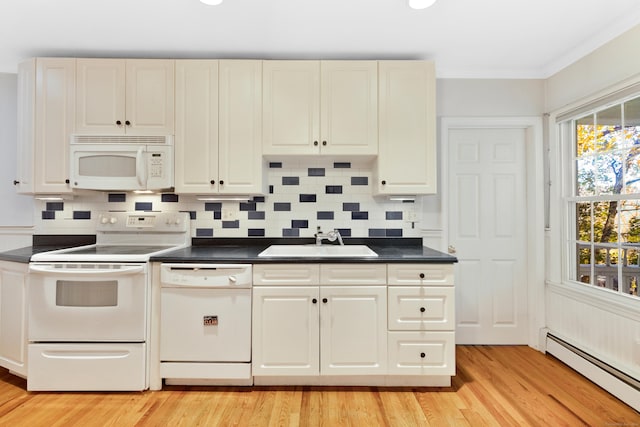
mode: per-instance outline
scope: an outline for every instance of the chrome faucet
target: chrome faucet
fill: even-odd
[[[317,228],[317,233],[314,235],[316,239],[316,245],[320,246],[322,244],[322,240],[326,239],[330,242],[334,242],[337,239],[340,245],[344,245],[340,232],[336,229],[330,231],[326,233],[323,233],[319,225]]]

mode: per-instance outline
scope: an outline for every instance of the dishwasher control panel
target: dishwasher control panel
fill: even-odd
[[[218,288],[250,288],[252,285],[252,265],[248,264],[215,264],[163,263],[161,266],[161,286],[165,288],[170,287]]]

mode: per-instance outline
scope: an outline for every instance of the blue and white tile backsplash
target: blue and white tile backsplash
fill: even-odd
[[[244,202],[230,201],[219,202],[201,201],[194,195],[161,194],[141,195],[130,193],[87,192],[62,202],[36,201],[36,234],[94,234],[97,213],[105,210],[124,211],[185,211],[191,213],[191,237],[311,237],[320,225],[324,231],[335,228],[345,237],[420,237],[419,228],[405,220],[406,212],[415,211],[420,218],[422,198],[417,198],[415,203],[392,201],[385,197],[373,197],[371,185],[371,162],[352,162],[323,159],[292,158],[269,163],[266,173],[268,193],[262,196],[253,197]],[[227,221],[222,219],[223,205],[237,211],[237,220]]]

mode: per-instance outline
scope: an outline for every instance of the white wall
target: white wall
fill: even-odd
[[[544,111],[544,80],[526,79],[437,79],[437,111],[439,132],[441,127],[440,120],[444,117],[484,117],[488,118],[503,117],[518,117],[541,116]],[[442,228],[442,211],[440,190],[438,195],[423,197],[423,209],[422,220],[418,227],[422,228],[425,245],[441,250],[446,249],[446,240]],[[442,142],[438,133],[438,145]],[[438,150],[440,154],[443,148],[439,145]],[[442,176],[438,176],[439,182],[442,182]]]
[[[0,150],[2,154],[0,166],[0,250],[5,250],[17,247],[31,245],[30,228],[33,224],[33,199],[29,196],[17,195],[12,181],[16,178],[16,161],[17,157],[16,150],[17,126],[16,122],[17,116],[17,75],[0,73]]]
[[[636,79],[640,74],[640,55],[638,55],[638,48],[640,41],[640,24],[590,54],[547,79],[546,84],[546,111],[551,112],[556,111],[594,96],[602,92],[610,91],[617,86],[624,86],[626,82]]]
[[[637,53],[640,42],[640,25],[551,77],[546,82],[546,96],[547,108],[550,113],[549,122],[550,172],[550,225],[546,238],[546,319],[548,328],[571,343],[592,353],[611,365],[640,379],[640,308],[637,298],[614,294],[597,288],[564,282],[563,247],[566,243],[564,225],[571,226],[572,219],[565,220],[563,210],[562,173],[564,166],[561,153],[565,147],[561,147],[556,130],[555,119],[558,114],[595,100],[640,81],[640,57]]]

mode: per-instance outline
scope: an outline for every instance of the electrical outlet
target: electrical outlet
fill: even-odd
[[[417,215],[415,210],[411,209],[406,211],[405,210],[403,217],[406,222],[417,222],[418,220]]]
[[[223,221],[234,221],[238,220],[239,214],[239,203],[222,203],[221,216]]]

